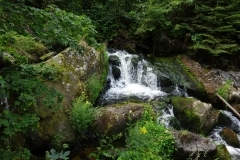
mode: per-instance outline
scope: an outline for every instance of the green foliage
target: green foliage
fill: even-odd
[[[18,93],[18,94],[15,99],[15,107],[16,105],[18,111],[25,111],[30,107],[35,106],[37,105],[37,101],[39,98],[43,98],[42,103],[44,105],[50,107],[57,107],[56,103],[57,104],[61,104],[60,103],[62,100],[62,95],[53,89],[49,89],[40,79],[35,76],[39,75],[43,78],[50,79],[54,78],[51,74],[51,70],[47,70],[48,68],[40,70],[39,70],[33,66],[29,65],[20,65],[19,69],[14,68],[10,68],[5,71],[3,75],[4,78],[7,85],[5,88],[1,88],[2,92],[4,92],[7,94],[4,96],[8,97],[10,93]],[[47,77],[47,75],[51,75],[50,77]]]
[[[204,52],[216,56],[223,54],[233,54],[237,53],[240,49],[238,42],[237,44],[237,39],[239,39],[239,28],[236,24],[238,23],[239,19],[237,18],[240,14],[239,10],[236,10],[240,3],[235,1],[227,1],[229,2],[222,1],[218,1],[216,6],[216,2],[211,1],[209,2],[205,2],[197,3],[194,11],[196,16],[192,20],[193,31],[192,36],[193,46],[190,47],[195,51]]]
[[[20,155],[19,151],[12,151],[6,150],[2,148],[0,148],[0,159],[5,160],[12,160],[14,157],[18,157],[19,153]]]
[[[68,160],[69,158],[68,157],[70,153],[70,151],[62,151],[58,153],[55,149],[52,148],[50,151],[50,153],[48,152],[46,152],[46,158],[48,158],[50,160],[60,160],[58,159],[63,160]]]
[[[83,0],[82,3],[82,9],[81,11],[92,19],[93,23],[96,27],[96,29],[98,32],[97,37],[99,41],[103,42],[112,40],[117,36],[129,37],[130,34],[131,36],[131,26],[136,26],[135,21],[135,20],[132,15],[128,13],[135,9],[135,4],[138,3],[142,3],[142,1],[136,0],[129,1],[123,0],[102,0],[98,1],[92,0]]]
[[[32,155],[30,152],[30,150],[26,148],[20,148],[19,151],[19,155],[14,157],[12,160],[30,160],[30,159]]]
[[[90,102],[94,103],[94,101],[98,98],[99,94],[103,87],[101,76],[96,73],[92,75],[87,81],[88,94],[88,98],[90,101]]]
[[[114,142],[122,137],[122,132],[116,135],[111,137],[103,137],[100,141],[100,147],[98,147],[96,153],[92,154],[96,159],[101,159],[106,158],[122,160],[136,159],[141,160],[151,160],[160,159],[164,160],[166,159],[170,159],[175,149],[174,146],[174,138],[170,131],[167,130],[163,125],[159,125],[154,117],[153,112],[150,105],[146,105],[145,110],[142,116],[142,119],[134,124],[130,124],[127,130],[125,144],[125,148],[118,148],[114,146]]]
[[[79,46],[79,42],[82,38],[91,45],[95,45],[96,43],[94,36],[96,33],[94,26],[91,24],[91,20],[87,17],[83,15],[79,16],[65,11],[60,9],[54,5],[50,5],[44,9],[39,9],[34,7],[30,7],[20,3],[18,4],[13,4],[10,2],[2,2],[3,7],[3,11],[5,16],[0,15],[0,19],[5,22],[3,26],[0,25],[0,28],[4,28],[2,30],[3,32],[10,31],[16,31],[17,33],[26,35],[30,34],[40,41],[46,45],[51,48],[55,44],[60,44],[65,47],[69,46],[81,50],[81,47]],[[17,28],[13,26],[18,26]]]
[[[95,118],[95,109],[90,107],[93,105],[88,101],[87,102],[86,97],[84,93],[82,93],[82,95],[74,101],[72,105],[73,107],[70,114],[70,119],[72,123],[74,128],[80,133],[86,130],[92,123]]]
[[[25,148],[20,148],[17,150],[13,151],[7,150],[0,148],[0,159],[3,160],[30,160],[31,154],[29,149]]]
[[[3,113],[0,114],[0,127],[3,127],[3,131],[0,138],[2,140],[7,140],[7,138],[11,137],[18,133],[23,133],[27,131],[31,126],[33,129],[37,127],[37,123],[39,119],[36,115],[32,114],[28,114],[20,115],[13,113],[12,111],[4,110]]]
[[[152,114],[147,111],[145,111],[143,120],[137,122],[135,126],[129,130],[126,141],[126,149],[120,155],[118,159],[120,160],[135,159],[140,159],[138,160],[145,159],[149,160],[152,159],[171,159],[172,154],[175,150],[174,145],[174,138],[172,134],[163,126],[158,124],[157,122],[152,120],[152,119],[150,115]]]
[[[130,12],[130,15],[133,16],[136,21],[137,25],[136,34],[142,36],[142,37],[151,35],[154,39],[159,41],[162,38],[166,38],[167,34],[172,30],[170,29],[175,27],[175,31],[177,29],[179,33],[180,28],[186,28],[177,24],[175,25],[176,22],[176,15],[177,15],[181,14],[183,9],[192,4],[194,2],[191,0],[174,0],[170,1],[164,0],[162,1],[152,0],[150,1],[146,1],[142,3],[137,3],[136,5],[136,9]]]
[[[120,139],[121,137],[122,139],[122,133],[119,133],[119,134],[109,137],[110,136],[105,136],[100,139],[100,143],[99,145],[101,146],[97,147],[97,152],[96,150],[94,154],[93,152],[90,156],[95,158],[96,160],[100,160],[105,158],[116,159],[119,155],[121,152],[119,148],[118,150],[118,148],[114,146],[114,142]]]
[[[229,98],[230,91],[232,86],[232,81],[230,80],[228,80],[224,83],[226,84],[224,84],[217,89],[217,93],[221,96],[227,101]]]

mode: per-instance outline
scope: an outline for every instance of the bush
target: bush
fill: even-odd
[[[165,159],[170,159],[171,156],[174,151],[174,138],[172,134],[162,125],[159,125],[152,117],[151,119],[151,114],[150,112],[146,110],[143,116],[143,120],[140,121],[136,123],[136,125],[132,128],[130,128],[129,133],[126,139],[126,150],[120,154],[119,160],[126,160],[130,159],[147,160],[154,159],[152,160],[158,159],[158,160],[162,159],[167,160]]]
[[[70,119],[73,124],[74,130],[75,128],[78,132],[82,132],[84,131],[88,128],[95,118],[95,109],[90,107],[92,106],[92,104],[86,100],[85,94],[82,94],[80,97],[73,102],[73,106],[72,110],[70,114]]]

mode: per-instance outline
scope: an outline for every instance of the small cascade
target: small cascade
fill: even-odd
[[[220,132],[227,126],[216,126],[212,131],[209,136],[217,145],[222,144],[226,145],[227,148],[231,156],[231,160],[239,160],[240,158],[240,148],[236,148],[231,146],[226,143],[220,135]],[[223,110],[225,111],[221,111],[223,115],[225,115],[227,119],[228,119],[230,124],[228,124],[228,128],[232,129],[232,130],[238,134],[240,133],[240,122],[236,117],[235,118],[231,112],[227,111]],[[238,137],[238,138],[240,142],[239,134]]]
[[[172,119],[173,117],[174,119],[173,106],[171,105],[169,105],[168,108],[161,110],[161,114],[158,118],[158,122],[161,124],[165,124],[163,125],[168,128],[172,128],[171,124],[170,123]]]
[[[112,53],[107,53],[110,55],[108,56],[113,56],[118,57],[119,61],[119,66],[114,65],[114,67],[118,67],[121,73],[119,78],[115,79],[113,74],[113,66],[109,64],[109,70],[108,81],[110,81],[110,89],[106,91],[106,93],[101,97],[102,101],[103,99],[108,103],[115,100],[125,100],[133,98],[136,99],[143,100],[154,99],[154,98],[163,96],[168,95],[164,92],[160,90],[162,89],[160,88],[158,83],[157,76],[154,72],[154,70],[148,62],[137,55],[130,54],[124,51],[116,51]]]

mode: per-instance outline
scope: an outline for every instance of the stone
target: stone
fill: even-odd
[[[237,133],[234,133],[231,129],[227,128],[224,128],[220,133],[221,136],[226,143],[234,147],[238,148],[240,147],[240,143],[238,138],[236,134]]]
[[[215,159],[220,160],[231,160],[231,156],[228,150],[227,151],[227,147],[224,145],[222,144],[217,146],[217,151],[218,149],[217,154],[211,159],[217,160]],[[210,158],[209,160],[211,160]]]
[[[110,55],[109,58],[109,63],[113,65],[119,66],[120,65],[120,61],[119,57],[114,55]]]
[[[173,110],[176,117],[180,122],[183,128],[191,131],[196,133],[200,133],[206,135],[210,133],[211,129],[213,129],[217,124],[219,120],[220,112],[220,111],[213,108],[212,108],[211,104],[206,103],[202,102],[197,99],[193,98],[177,97],[172,97],[171,100],[171,104],[172,104],[174,108]]]
[[[34,148],[41,149],[45,149],[58,137],[62,137],[58,140],[60,144],[64,143],[73,144],[75,143],[76,134],[68,117],[70,115],[66,112],[70,112],[72,107],[72,101],[77,97],[83,93],[81,92],[87,93],[87,80],[92,74],[102,75],[103,71],[105,67],[102,61],[98,60],[103,58],[103,54],[99,53],[93,48],[89,46],[83,41],[79,44],[85,48],[83,53],[80,53],[76,50],[69,48],[66,49],[60,53],[46,61],[45,64],[50,66],[55,67],[59,70],[60,75],[59,76],[60,78],[56,81],[47,81],[46,84],[48,87],[53,88],[59,92],[63,95],[63,101],[60,106],[60,108],[51,109],[45,106],[39,105],[35,107],[36,114],[40,117],[39,128],[31,133],[31,140]],[[107,77],[101,77],[104,79]]]
[[[139,103],[135,103],[129,102],[131,103],[112,105],[101,108],[98,114],[98,116],[96,120],[95,131],[100,135],[105,135],[103,134],[110,135],[115,135],[123,131],[126,127],[128,122],[130,122],[129,119],[131,119],[131,123],[134,122],[140,118],[144,110],[144,108],[143,104]]]
[[[119,68],[117,66],[113,65],[112,66],[112,73],[115,80],[118,80],[121,76],[121,72]]]
[[[171,130],[171,133],[174,135],[175,139],[175,144],[176,150],[174,153],[174,159],[176,160],[180,160],[184,159],[189,158],[195,159],[197,157],[201,158],[205,156],[207,157],[212,156],[214,156],[217,152],[217,148],[215,144],[209,139],[201,136],[197,134],[190,132],[186,130],[177,131],[175,130]]]

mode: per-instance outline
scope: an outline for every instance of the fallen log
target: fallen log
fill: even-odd
[[[220,99],[221,100],[228,106],[226,107],[228,107],[233,111],[231,112],[235,112],[234,113],[240,120],[240,115],[230,104],[226,101],[225,100],[225,99],[221,97],[217,92],[216,94]]]

